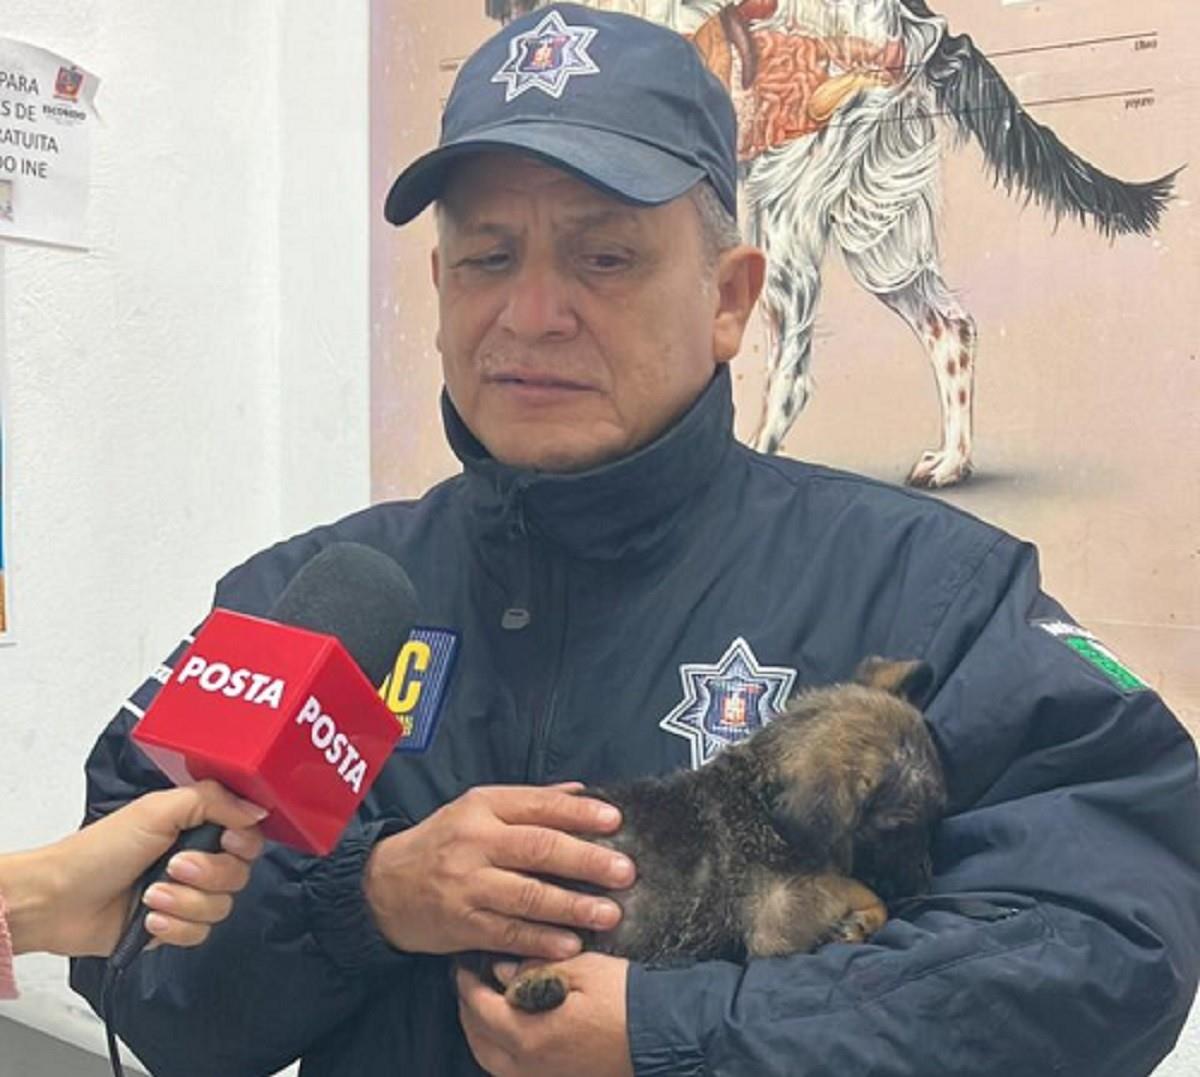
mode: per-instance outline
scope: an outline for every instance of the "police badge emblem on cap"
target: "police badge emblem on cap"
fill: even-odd
[[[444,111],[439,146],[410,164],[394,182],[386,200],[385,217],[398,226],[412,219],[440,195],[454,161],[470,154],[491,151],[524,152],[570,173],[617,198],[642,206],[670,202],[707,178],[728,211],[736,216],[737,126],[732,102],[722,84],[708,71],[694,45],[675,31],[633,16],[560,3],[515,20],[479,47],[461,66]]]
[[[587,45],[597,33],[596,28],[567,25],[558,11],[552,11],[533,28],[510,39],[509,58],[491,79],[506,84],[505,102],[509,101],[530,89],[536,89],[558,99],[572,76],[596,74],[600,71],[587,53]]]

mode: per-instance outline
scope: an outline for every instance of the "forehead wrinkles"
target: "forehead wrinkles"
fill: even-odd
[[[472,162],[460,167],[451,178],[439,206],[446,219],[462,232],[509,233],[526,231],[529,225],[544,223],[555,233],[577,233],[599,228],[610,228],[636,237],[650,230],[654,208],[634,207],[607,196],[572,176],[559,170],[532,162],[487,168]]]

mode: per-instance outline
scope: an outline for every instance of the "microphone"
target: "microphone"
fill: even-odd
[[[209,615],[131,735],[146,754],[177,786],[211,778],[271,812],[259,826],[265,836],[310,854],[324,855],[333,848],[405,730],[377,691],[416,622],[418,602],[414,587],[399,564],[375,549],[354,543],[333,543],[303,566],[264,619],[217,608]],[[165,865],[180,849],[219,850],[222,827],[208,823],[188,831],[145,874],[141,892],[165,874]],[[140,905],[108,963],[116,972],[126,967],[150,939]]]

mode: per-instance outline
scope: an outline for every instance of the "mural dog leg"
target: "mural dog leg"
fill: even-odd
[[[951,292],[940,274],[934,229],[936,209],[932,197],[935,161],[925,161],[926,173],[914,187],[914,197],[892,223],[882,228],[868,222],[856,228],[850,212],[842,211],[836,231],[849,270],[858,283],[881,300],[907,323],[924,347],[933,370],[941,413],[941,442],[938,449],[925,451],[913,466],[906,480],[910,485],[929,488],[944,487],[964,480],[973,472],[972,453],[974,382],[978,336],[974,319]],[[882,191],[887,176],[880,183],[862,184],[899,202],[898,193]],[[908,174],[920,176],[919,154],[907,160]]]
[[[773,454],[804,405],[812,388],[809,372],[814,315],[821,284],[820,264],[827,241],[828,229],[812,218],[803,223],[787,219],[795,215],[796,206],[780,200],[752,212],[751,231],[758,233],[754,241],[767,253],[767,269],[762,301],[769,332],[767,378],[759,424],[750,443],[760,451]]]
[[[763,417],[752,444],[760,451],[776,452],[808,397],[811,332],[823,258],[830,235],[838,243],[857,282],[875,296],[901,290],[934,259],[936,182],[940,158],[931,92],[913,81],[902,57],[926,55],[936,44],[935,32],[926,26],[907,27],[907,38],[872,44],[849,35],[827,40],[790,32],[762,36],[763,55],[794,54],[814,76],[798,99],[811,123],[810,133],[761,150],[745,166],[744,189],[757,234],[751,237],[769,256],[765,308],[775,333],[767,360],[768,374]],[[938,470],[939,484],[956,481],[969,471],[969,462]],[[854,67],[849,73],[822,81],[823,64],[836,62]],[[962,441],[956,429],[952,446]]]
[[[909,485],[933,488],[946,486],[967,478],[973,470],[971,457],[975,359],[977,347],[977,332],[974,320],[949,291],[935,267],[922,272],[905,288],[878,297],[906,321],[925,347],[937,383],[942,422],[942,441],[939,449],[925,451],[913,467],[907,479]]]
[[[940,154],[929,96],[913,93],[903,109],[885,99],[881,121],[869,124],[870,137],[860,150],[842,196],[833,206],[834,236],[842,250],[847,267],[858,284],[903,318],[921,341],[932,365],[941,412],[941,442],[938,449],[923,452],[906,479],[913,486],[942,487],[962,481],[972,473],[972,421],[977,334],[974,320],[945,285],[938,268],[936,192]],[[890,213],[879,214],[878,206],[889,206]]]

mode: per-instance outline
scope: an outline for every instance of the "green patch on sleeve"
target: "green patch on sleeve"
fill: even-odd
[[[1148,685],[1123,665],[1113,656],[1094,644],[1091,640],[1079,636],[1066,638],[1062,641],[1107,676],[1120,690],[1128,692],[1147,689]]]
[[[1148,690],[1150,686],[1127,667],[1089,631],[1077,625],[1062,621],[1034,621],[1036,625],[1068,647],[1100,672],[1119,690],[1126,693]]]

